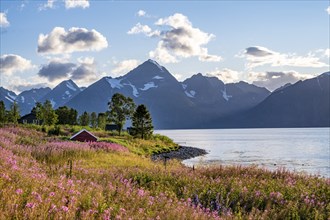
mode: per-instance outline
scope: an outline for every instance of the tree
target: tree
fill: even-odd
[[[69,124],[70,120],[70,109],[66,106],[62,106],[55,110],[55,111],[58,116],[58,119],[57,124]]]
[[[135,108],[135,104],[132,98],[128,97],[126,97],[119,93],[117,93],[113,95],[111,100],[108,104],[110,112],[110,121],[117,125],[119,134],[120,136],[123,127],[126,122],[126,120],[130,119],[133,113]]]
[[[18,123],[18,119],[20,118],[19,108],[17,102],[16,104],[16,100],[11,106],[9,111],[8,114],[8,122],[10,122],[16,124]]]
[[[66,106],[62,106],[55,110],[55,111],[58,116],[58,124],[67,124],[72,125],[76,124],[77,120],[77,111],[74,109],[70,108]]]
[[[46,100],[43,105],[41,103],[37,102],[35,107],[33,108],[32,112],[34,112],[38,121],[38,123],[42,121],[42,124],[45,125],[52,125],[56,124],[58,120],[58,116],[52,106],[51,102],[48,100]]]
[[[46,100],[42,108],[43,124],[48,125],[53,125],[57,122],[58,118],[58,117],[50,101],[48,100]]]
[[[71,108],[70,111],[70,115],[69,124],[72,125],[76,125],[77,123],[77,121],[78,113],[76,109]]]
[[[35,112],[37,120],[38,126],[41,121],[42,123],[44,119],[43,114],[43,107],[41,103],[40,102],[36,102],[35,106],[32,110],[31,112]]]
[[[96,128],[97,126],[97,116],[95,112],[92,112],[90,116],[90,123],[92,128]]]
[[[81,116],[80,114],[79,120],[79,124],[82,126],[88,126],[90,121],[90,119],[89,114],[85,111]]]
[[[104,130],[106,125],[107,119],[107,117],[105,113],[99,113],[98,115],[97,122],[97,126],[102,129]]]
[[[2,123],[2,124],[6,122],[6,110],[5,105],[3,101],[0,101],[0,123]]]
[[[137,136],[141,137],[142,139],[149,138],[153,131],[152,119],[150,114],[148,110],[145,105],[139,105],[136,109],[133,115],[132,121],[134,122],[132,123],[133,127],[134,135]]]

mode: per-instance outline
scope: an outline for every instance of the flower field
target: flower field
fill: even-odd
[[[228,167],[222,166],[193,169],[182,166],[178,161],[170,161],[165,168],[162,162],[153,162],[147,156],[139,155],[133,151],[144,152],[117,144],[104,142],[94,143],[82,143],[60,140],[53,137],[48,137],[43,133],[30,129],[18,127],[0,128],[0,219],[330,219],[330,179],[295,174],[285,170],[271,171],[259,169],[255,167]]]

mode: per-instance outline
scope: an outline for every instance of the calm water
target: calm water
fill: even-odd
[[[183,161],[183,163],[190,166],[195,165],[221,164],[232,165],[256,165],[272,169],[276,169],[280,167],[299,172],[305,172],[310,174],[314,174],[326,177],[330,177],[330,128],[278,128],[274,129],[227,129],[183,130],[159,130],[155,132],[171,137],[177,143],[181,145],[203,148],[210,152],[207,155]]]

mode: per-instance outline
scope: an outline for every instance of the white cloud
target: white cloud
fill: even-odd
[[[139,10],[137,13],[137,14],[139,17],[143,17],[146,16],[146,12],[143,10]]]
[[[78,64],[70,62],[64,62],[57,59],[52,60],[47,64],[42,66],[38,72],[38,76],[42,78],[46,78],[50,83],[58,82],[60,80],[67,79],[69,78],[76,81],[80,83],[87,83],[93,81],[98,77],[95,71],[96,67],[95,61],[93,57],[81,57],[77,59]]]
[[[146,25],[142,25],[139,23],[132,28],[128,33],[133,34],[142,33],[149,37],[159,37],[160,39],[155,50],[149,52],[150,57],[164,63],[171,63],[178,62],[181,58],[198,57],[199,60],[204,62],[207,61],[217,62],[221,60],[221,57],[216,55],[210,55],[205,47],[211,40],[215,38],[215,35],[203,32],[199,29],[192,26],[192,24],[187,17],[182,14],[177,13],[168,17],[159,19],[155,24],[164,29],[168,29],[161,31],[157,30],[153,31],[150,27]]]
[[[62,79],[67,78],[69,74],[73,71],[76,66],[74,63],[67,63],[55,61],[52,61],[47,64],[48,65],[43,65],[37,74],[41,77],[47,78],[50,82],[60,79]]]
[[[7,21],[7,17],[6,13],[1,12],[0,15],[0,27],[8,27],[10,24],[8,20]]]
[[[111,71],[116,75],[118,75],[126,73],[131,70],[137,67],[140,63],[140,61],[138,60],[132,59],[128,59],[130,60],[125,60],[118,62],[114,62],[115,66],[113,70]]]
[[[188,18],[182,14],[177,13],[173,15],[166,18],[160,18],[155,24],[164,27],[169,27],[170,29],[162,32],[161,36],[161,40],[158,44],[158,46],[155,51],[151,53],[152,57],[163,62],[168,62],[168,59],[163,60],[161,54],[166,53],[171,55],[177,59],[180,58],[198,57],[200,61],[221,61],[221,56],[212,55],[208,54],[208,49],[203,46],[209,43],[215,36],[211,34],[206,33],[197,28],[194,28]]]
[[[1,56],[0,61],[0,72],[8,76],[13,74],[13,73],[26,71],[27,70],[34,68],[30,60],[28,60],[18,55],[12,54],[5,54]]]
[[[106,38],[101,34],[95,30],[89,30],[82,28],[73,27],[68,30],[68,33],[63,27],[55,27],[48,35],[40,34],[38,41],[38,53],[49,54],[55,54],[70,53],[80,51],[98,51],[108,47],[108,43]]]
[[[210,76],[215,76],[219,78],[219,79],[225,83],[231,83],[240,81],[242,73],[243,72],[240,72],[226,68],[219,70],[221,69],[216,68],[215,70],[208,73],[207,75]]]
[[[35,76],[28,78],[22,78],[18,76],[10,77],[7,82],[8,84],[8,89],[17,93],[18,94],[21,92],[35,88],[37,88],[48,87],[52,85],[48,83],[44,80],[39,77],[40,76],[35,75]]]
[[[326,48],[328,49],[325,49],[324,54],[327,58],[330,58],[330,48]]]
[[[137,23],[134,27],[130,28],[132,29],[128,31],[127,34],[137,34],[142,33],[149,37],[153,37],[160,36],[160,31],[152,31],[152,29],[147,25],[142,25],[141,23]]]
[[[300,67],[313,67],[316,68],[325,67],[329,66],[325,63],[320,61],[320,58],[310,53],[306,56],[299,56],[295,54],[284,54],[270,50],[264,47],[255,46],[247,48],[244,52],[239,54],[238,57],[246,58],[246,68],[250,70],[256,67],[265,65],[269,65],[273,67],[285,66]]]
[[[315,77],[311,74],[303,74],[292,70],[293,71],[275,72],[249,72],[248,75],[248,80],[254,84],[261,87],[265,87],[271,91],[272,91],[288,83],[292,83],[291,84],[295,83],[300,80],[303,80]]]
[[[47,2],[39,6],[39,10],[41,11],[42,10],[50,9],[54,8],[54,3],[57,1],[55,0],[47,0]]]
[[[328,6],[328,8],[326,10],[329,15],[330,15],[330,6]]]
[[[95,65],[95,58],[93,57],[81,57],[76,60],[81,64],[88,65]]]
[[[65,5],[66,9],[76,8],[80,8],[79,7],[84,9],[89,7],[89,5],[90,7],[89,0],[65,0]]]

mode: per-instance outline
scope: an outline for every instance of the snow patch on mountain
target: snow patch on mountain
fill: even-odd
[[[21,96],[21,102],[24,103],[25,101],[25,100],[24,96]]]
[[[157,80],[163,79],[165,78],[160,76],[156,75],[158,76],[153,77],[153,79],[159,79]]]
[[[130,83],[126,83],[122,85],[127,85],[131,87],[132,89],[133,96],[138,97],[139,95],[139,93],[136,87]]]
[[[154,84],[156,83],[153,82],[149,82],[145,84],[144,83],[144,88],[140,88],[140,90],[145,91],[151,88],[157,88],[158,86]]]
[[[72,90],[75,91],[77,90],[72,84],[71,82],[67,81],[66,84],[67,87]]]
[[[14,101],[10,98],[6,96],[4,97],[9,101],[13,103]]]
[[[232,98],[232,95],[228,95],[226,91],[226,87],[225,89],[221,91],[222,93],[223,98],[227,101],[229,101],[230,98]]]
[[[119,89],[123,88],[123,85],[121,83],[122,79],[116,79],[110,78],[106,78],[107,81],[113,89],[115,88]]]
[[[185,94],[189,97],[191,98],[195,98],[196,92],[193,90],[188,91],[190,92],[186,91],[185,90]]]
[[[7,93],[8,97],[13,100],[12,101],[12,103],[14,99],[15,100],[17,96],[11,95],[8,91]]]
[[[158,67],[161,71],[162,73],[164,71],[162,66],[157,63],[156,61],[150,59],[148,60],[151,64],[152,63]]]
[[[53,108],[55,108],[53,107],[57,104],[56,103],[52,98],[50,101]]]
[[[187,86],[187,84],[181,84],[183,89],[186,90]]]

